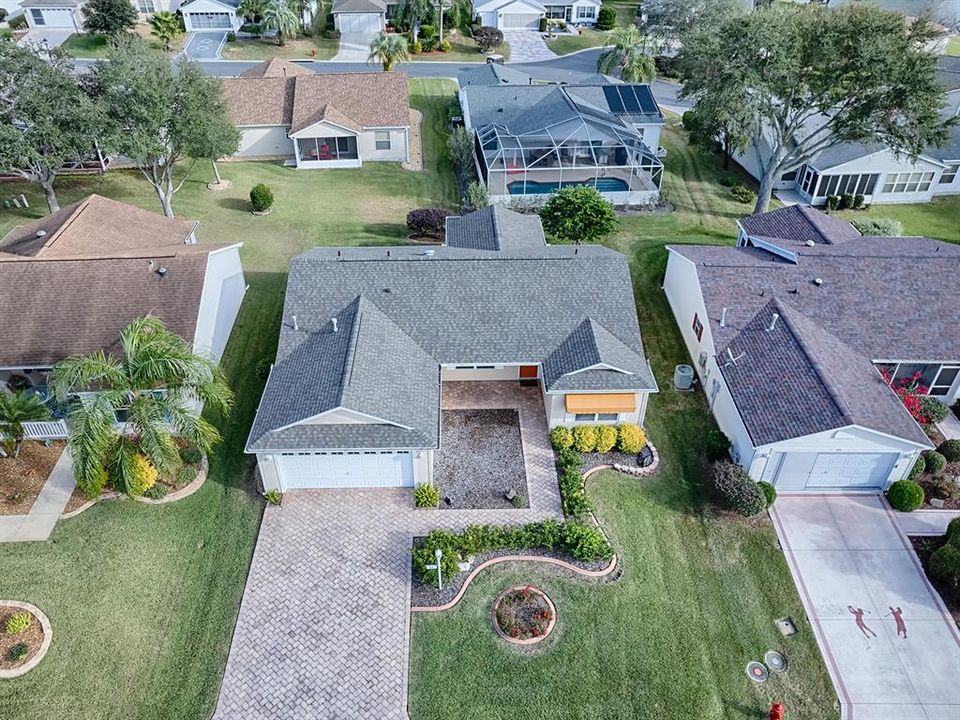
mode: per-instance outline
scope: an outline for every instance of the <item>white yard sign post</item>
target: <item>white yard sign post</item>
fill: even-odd
[[[442,575],[441,566],[442,550],[438,547],[434,554],[436,561],[436,565],[425,565],[426,569],[436,569],[438,580],[438,590],[442,591]]]

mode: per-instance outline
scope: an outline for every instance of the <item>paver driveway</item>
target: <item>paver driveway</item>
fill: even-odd
[[[842,703],[845,720],[955,720],[960,717],[960,634],[927,580],[907,540],[880,495],[851,496],[782,496],[770,511],[790,567]]]
[[[557,57],[554,51],[550,50],[542,36],[539,32],[532,30],[503,30],[504,39],[510,47],[510,63],[533,62],[552,59]]]

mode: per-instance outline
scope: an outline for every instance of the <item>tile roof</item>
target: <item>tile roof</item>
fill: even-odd
[[[409,102],[406,76],[400,73],[356,73],[316,74],[308,71],[285,76],[245,76],[223,79],[223,94],[231,118],[237,126],[290,125],[293,134],[322,119],[356,130],[378,127],[405,127],[409,125]]]
[[[283,77],[290,77],[300,75],[313,75],[313,71],[301,64],[278,58],[272,58],[250,68],[238,75],[242,78]]]
[[[0,254],[43,259],[91,255],[103,256],[142,249],[181,245],[189,241],[198,223],[164,216],[94,194],[33,222],[15,227],[0,240]]]
[[[739,222],[740,227],[749,235],[761,238],[775,238],[788,241],[792,244],[803,244],[810,242],[821,244],[836,244],[861,237],[860,233],[848,222],[832,217],[805,205],[798,205],[784,207],[768,212],[743,218]]]
[[[696,267],[719,364],[724,365],[727,347],[737,356],[746,352],[745,359],[722,370],[739,409],[757,444],[836,427],[836,422],[849,421],[918,442],[915,424],[890,391],[878,395],[873,361],[957,361],[960,357],[960,309],[953,288],[960,271],[960,246],[923,238],[880,238],[855,236],[831,223],[840,222],[822,215],[811,224],[784,222],[785,213],[778,209],[779,218],[756,216],[740,223],[761,227],[770,234],[777,225],[790,237],[779,242],[797,255],[795,264],[757,247],[673,246],[669,250],[690,260]],[[826,229],[827,240],[808,247],[797,240]],[[785,319],[783,327],[771,334],[764,330],[774,311]],[[810,210],[789,217],[812,219]],[[724,328],[718,323],[726,308]],[[807,361],[798,362],[801,350]]]
[[[498,251],[463,247],[317,248],[295,258],[291,264],[275,369],[268,381],[247,450],[339,447],[411,447],[415,436],[425,440],[421,447],[435,447],[426,435],[434,420],[418,402],[427,399],[439,408],[436,386],[440,364],[545,363],[553,355],[551,382],[559,388],[567,372],[598,356],[626,366],[632,376],[590,370],[574,376],[578,389],[622,389],[625,376],[631,389],[655,391],[657,387],[643,352],[627,260],[623,255],[599,246],[553,246],[505,242]],[[363,370],[352,378],[359,388],[330,390],[324,382],[342,383],[343,375],[323,368],[338,367],[343,350],[331,340],[331,318],[342,318],[340,335],[353,303],[376,322],[363,342],[350,351]],[[318,430],[301,426],[277,431],[279,419],[316,414],[330,407],[337,393],[346,407],[410,427],[416,435],[383,425]],[[575,332],[589,319],[592,337],[590,341]]]
[[[478,250],[498,251],[506,247],[514,248],[544,246],[546,243],[539,215],[518,213],[498,205],[494,205],[462,216],[451,216],[447,218],[445,228],[446,244],[452,247],[466,248]]]

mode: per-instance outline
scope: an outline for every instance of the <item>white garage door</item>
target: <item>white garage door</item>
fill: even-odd
[[[228,30],[232,29],[231,16],[229,13],[210,12],[198,13],[188,13],[189,27],[193,30]]]
[[[413,476],[412,457],[410,453],[376,452],[336,452],[328,453],[282,454],[278,460],[278,468],[282,484],[287,490],[302,488],[354,488],[377,487],[412,487],[414,483]]]
[[[787,453],[783,457],[775,483],[778,488],[785,490],[850,488],[851,489],[879,489],[885,487],[891,472],[899,457],[898,453]]]
[[[374,33],[380,31],[380,16],[375,13],[344,13],[339,15],[340,29],[341,33]]]
[[[31,14],[34,25],[38,27],[48,27],[52,28],[63,27],[74,27],[73,16],[73,10],[69,8],[32,8]]]
[[[502,16],[502,29],[538,29],[540,16],[536,14],[507,13]]]

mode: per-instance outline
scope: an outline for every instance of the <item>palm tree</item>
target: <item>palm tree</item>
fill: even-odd
[[[389,34],[381,32],[370,44],[370,53],[367,61],[382,63],[384,71],[390,72],[397,62],[404,62],[409,59],[407,38],[399,34]]]
[[[242,0],[237,8],[237,12],[246,19],[251,22],[257,22],[262,18],[267,6],[266,0]]]
[[[137,468],[144,455],[161,474],[172,471],[178,465],[178,450],[174,437],[181,437],[207,453],[221,439],[217,428],[196,413],[198,405],[202,404],[222,413],[228,412],[233,402],[233,395],[219,366],[212,359],[196,354],[184,340],[167,329],[157,317],[147,316],[131,323],[120,332],[121,356],[108,355],[101,351],[88,356],[75,356],[60,362],[50,373],[49,381],[59,402],[72,401],[68,418],[70,452],[78,485],[86,491],[98,487],[98,480],[106,470],[116,490],[130,493]]]
[[[277,30],[277,45],[282,46],[288,38],[295,38],[300,31],[301,23],[296,13],[291,7],[287,0],[270,0],[263,11],[261,23],[262,30]]]
[[[149,21],[151,28],[151,34],[164,42],[165,49],[169,52],[171,49],[171,41],[180,35],[183,31],[179,17],[172,13],[167,11],[155,12],[150,18]]]
[[[618,74],[624,82],[650,82],[655,76],[656,67],[653,58],[644,51],[644,36],[636,26],[629,25],[615,29],[611,34],[609,42],[604,45],[606,49],[600,56],[598,60],[598,71],[603,74],[610,75]]]
[[[18,458],[25,435],[23,423],[33,421],[41,421],[49,419],[50,411],[39,396],[22,391],[18,393],[10,394],[0,390],[0,441],[8,446],[1,454]]]

